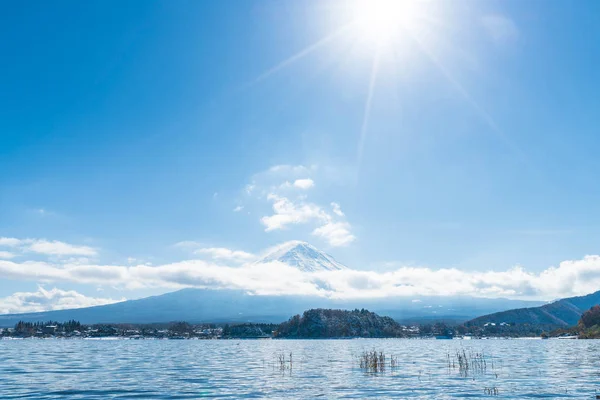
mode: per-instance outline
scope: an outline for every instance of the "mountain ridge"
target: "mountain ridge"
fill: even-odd
[[[588,295],[565,298],[551,303],[536,307],[520,308],[503,311],[481,316],[467,322],[466,325],[475,326],[479,326],[489,323],[495,323],[534,324],[543,326],[552,329],[572,326],[577,324],[582,314],[593,306],[600,304],[600,291],[588,294]]]

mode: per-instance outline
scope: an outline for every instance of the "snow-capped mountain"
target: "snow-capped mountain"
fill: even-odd
[[[295,295],[256,295],[240,289],[212,289],[189,288],[161,295],[101,306],[23,314],[0,315],[0,327],[12,327],[19,321],[37,322],[42,321],[65,321],[73,319],[85,324],[108,323],[150,323],[174,321],[203,322],[269,322],[278,323],[286,320],[291,316],[312,308],[354,309],[363,308],[400,320],[412,321],[419,320],[448,320],[465,321],[481,315],[489,314],[510,309],[540,306],[541,302],[529,302],[517,300],[474,298],[455,296],[420,297],[417,301],[412,297],[401,297],[366,299],[333,299],[317,296]],[[280,262],[306,272],[346,270],[346,266],[338,262],[331,256],[305,242],[294,241],[284,243],[269,250],[259,263]]]
[[[348,269],[346,266],[338,262],[330,255],[319,250],[308,243],[300,241],[290,241],[275,247],[269,250],[264,257],[257,261],[257,263],[265,263],[277,261],[281,262],[305,272],[331,271]]]

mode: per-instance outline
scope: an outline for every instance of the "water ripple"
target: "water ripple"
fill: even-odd
[[[0,399],[186,399],[209,398],[331,398],[360,399],[368,397],[381,398],[439,399],[492,397],[501,399],[544,398],[593,398],[600,393],[600,341],[516,340],[449,341],[390,339],[362,339],[358,340],[328,340],[169,341],[165,340],[131,341],[43,340],[0,341]],[[367,373],[359,367],[358,358],[361,353],[370,350],[382,351],[397,358],[397,366],[378,373]],[[486,365],[483,371],[464,375],[449,363],[449,357],[461,351],[483,354]],[[293,364],[280,366],[278,356],[288,357],[291,352],[293,356]]]

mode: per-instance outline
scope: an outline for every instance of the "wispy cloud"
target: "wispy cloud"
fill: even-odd
[[[244,208],[244,206],[239,205],[237,206],[233,209],[233,212],[239,212],[243,210]]]
[[[21,239],[4,237],[0,239],[0,246],[10,247],[18,250],[22,252],[32,252],[40,254],[58,256],[93,256],[97,255],[97,250],[89,246],[75,245],[59,241],[49,241],[45,239]]]
[[[297,175],[310,173],[310,172],[315,170],[317,166],[312,166],[308,167],[303,165],[298,165],[281,164],[270,167],[268,170],[269,173],[273,173],[289,175]]]
[[[248,184],[244,187],[244,191],[249,195],[252,194],[252,193],[256,187],[257,186],[253,183],[249,184]]]
[[[243,193],[247,196],[251,196],[257,198],[263,198],[269,193],[281,190],[298,189],[305,190],[313,187],[315,183],[313,177],[318,170],[318,166],[290,165],[281,164],[270,167],[266,170],[253,174],[250,178],[249,183],[244,186]]]
[[[95,249],[88,246],[79,246],[57,241],[34,240],[29,243],[27,243],[29,252],[30,251],[42,254],[63,256],[68,255],[95,256],[98,253]]]
[[[35,208],[29,210],[31,213],[40,217],[56,217],[60,216],[59,214],[53,211],[49,210],[45,208]]]
[[[257,259],[255,255],[244,251],[236,250],[231,250],[227,248],[219,247],[214,247],[210,248],[202,248],[196,249],[193,253],[197,255],[204,255],[209,257],[215,260],[222,260],[234,262],[248,262]]]
[[[173,247],[184,249],[191,250],[191,251],[197,248],[204,246],[200,243],[195,241],[188,240],[190,241],[181,241],[177,243],[174,244]]]
[[[16,257],[16,254],[6,251],[0,251],[0,259],[10,259]]]
[[[334,214],[339,215],[337,216],[343,217],[344,215],[339,204],[335,202],[330,203],[330,204],[333,210]]]
[[[87,307],[109,304],[127,300],[124,298],[118,300],[107,298],[100,298],[88,297],[75,291],[66,291],[55,288],[47,290],[40,286],[36,292],[17,292],[10,296],[4,298],[0,298],[0,314],[20,313],[67,309]]]
[[[492,40],[498,44],[505,44],[517,40],[520,34],[517,26],[513,20],[505,16],[497,14],[483,16],[481,19],[481,24],[492,39]]]
[[[22,242],[20,239],[4,237],[0,237],[0,246],[14,247],[19,246]]]
[[[202,256],[202,258],[206,258],[214,260],[231,262],[236,263],[240,263],[249,262],[255,260],[257,256],[251,253],[239,250],[234,250],[223,247],[208,247],[204,244],[193,241],[183,241],[175,244],[174,247],[178,247],[189,251],[195,255]]]
[[[566,235],[573,234],[573,230],[563,229],[527,229],[523,230],[519,230],[514,232],[521,235],[532,236],[545,236]]]

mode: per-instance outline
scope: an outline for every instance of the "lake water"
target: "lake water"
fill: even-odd
[[[532,398],[562,398],[595,399],[600,392],[600,340],[415,340],[395,339],[358,339],[352,340],[107,340],[0,340],[0,398],[63,399],[111,399],[272,398],[412,398],[416,399],[489,398],[513,399]],[[383,372],[371,373],[360,368],[359,359],[362,353],[371,350],[384,351],[387,364],[393,355],[398,364],[392,369],[388,364]],[[460,370],[456,353],[467,354],[468,360],[477,363],[468,371]]]

